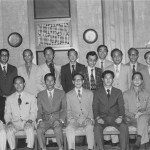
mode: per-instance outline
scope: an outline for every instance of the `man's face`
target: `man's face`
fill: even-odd
[[[14,86],[17,92],[20,93],[24,90],[25,84],[21,78],[17,78],[14,83]]]
[[[98,51],[98,55],[100,59],[104,60],[106,57],[108,53],[107,54],[107,49],[105,47],[101,47]]]
[[[30,51],[25,51],[25,54],[24,52],[23,56],[25,63],[32,63],[33,57]]]
[[[70,51],[69,54],[68,59],[69,57],[70,62],[76,62],[76,61],[78,57],[75,51]]]
[[[140,75],[138,74],[136,74],[135,76],[134,74],[133,83],[135,87],[139,87],[143,82],[143,80],[142,80]]]
[[[104,86],[112,86],[113,80],[113,78],[111,74],[109,72],[108,75],[107,73],[103,79],[103,82]]]
[[[120,52],[119,51],[115,51],[114,53],[113,51],[112,59],[115,65],[119,65],[122,61],[122,56]]]
[[[89,55],[87,60],[88,66],[92,68],[95,67],[97,61],[97,57],[94,55],[95,56]]]
[[[48,76],[46,79],[45,83],[48,90],[52,90],[54,88],[55,82],[54,77],[52,76]]]
[[[44,55],[47,62],[47,63],[51,63],[53,61],[54,57],[53,51],[51,49],[47,49],[45,52],[45,55]]]
[[[84,82],[84,80],[83,80],[81,75],[76,75],[74,78],[73,83],[75,86],[75,87],[79,89],[80,88],[81,88]]]
[[[150,65],[150,53],[149,53],[146,55],[146,59],[145,60],[148,65]]]
[[[137,52],[135,51],[137,50],[131,50],[128,56],[129,56],[130,62],[134,64],[137,62],[139,56]]]
[[[0,61],[2,64],[6,64],[8,62],[9,58],[9,56],[7,52],[6,51],[2,51],[0,57]]]

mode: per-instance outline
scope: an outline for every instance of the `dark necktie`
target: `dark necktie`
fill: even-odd
[[[72,78],[74,76],[75,72],[75,65],[72,65]]]
[[[104,65],[103,67],[104,63],[105,62],[101,61],[101,68],[103,73]]]
[[[3,66],[3,75],[6,76],[7,71],[6,73],[6,68],[7,67]]]
[[[133,65],[133,68],[132,73],[134,74],[136,72],[135,67],[135,65]]]
[[[108,100],[110,97],[110,91],[111,90],[107,89],[107,94]]]
[[[21,98],[21,95],[19,93],[18,104],[20,106],[22,102]]]
[[[93,69],[91,69],[91,79],[90,77],[91,89],[92,91],[96,90],[96,86],[93,73]]]
[[[55,70],[54,65],[55,64],[51,63],[49,64],[50,72],[51,73],[55,75]]]
[[[82,96],[80,90],[78,90],[78,98],[80,99]]]
[[[52,105],[52,100],[53,96],[52,98],[52,92],[50,90],[49,95],[49,100],[51,107]]]

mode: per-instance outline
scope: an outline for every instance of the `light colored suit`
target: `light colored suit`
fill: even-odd
[[[45,63],[41,65],[40,65],[37,72],[37,85],[38,91],[41,91],[46,89],[44,78],[44,76],[48,73],[50,73],[50,70],[46,63]],[[60,78],[61,66],[59,65],[54,64],[55,72],[56,81],[55,88],[62,89],[61,82],[60,83]]]
[[[24,126],[26,122],[26,121],[31,120],[34,122],[35,122],[37,115],[37,101],[34,95],[31,94],[27,92],[23,91],[21,94],[21,98],[22,102],[20,106],[18,104],[18,100],[19,94],[18,96],[17,92],[14,93],[8,97],[7,97],[5,109],[5,113],[4,117],[7,125],[8,122],[12,122],[14,126],[14,128],[13,130],[9,129],[9,126],[7,129],[7,136],[9,144],[11,149],[15,149],[15,134],[17,130],[21,130],[24,129],[26,133],[27,139],[27,147],[29,148],[33,148],[34,142],[34,125],[29,127],[30,128],[26,128],[26,126]]]
[[[4,126],[3,122],[0,121],[0,150],[6,150],[6,140],[7,140],[6,136],[5,125]]]
[[[113,62],[107,59],[105,59],[103,66],[104,67],[103,71],[105,71],[107,67],[113,64]],[[101,62],[99,58],[96,64],[96,68],[97,67],[101,68]]]
[[[25,80],[26,85],[24,90],[36,96],[37,96],[38,91],[37,89],[37,85],[36,81],[37,83],[36,77],[37,79],[37,74],[38,66],[34,64],[33,63],[31,68],[30,75],[29,77],[26,70],[25,64],[24,64],[18,67],[18,75],[22,76]]]
[[[146,67],[140,70],[141,74],[142,73],[144,81],[144,89],[148,91],[149,93],[150,91],[150,74],[148,70],[148,67]]]
[[[69,149],[75,149],[75,131],[80,127],[81,127],[85,128],[87,140],[88,145],[88,149],[93,149],[94,143],[94,139],[93,126],[91,122],[93,119],[93,112],[92,107],[93,97],[93,93],[89,90],[83,89],[82,92],[82,97],[80,98],[78,98],[78,96],[75,90],[76,89],[74,89],[69,92],[68,92],[66,96],[67,100],[67,113],[68,125],[66,129],[66,133],[68,142]]]
[[[113,84],[113,86],[121,90],[123,91],[121,92],[123,92],[129,89],[131,84],[131,78],[130,71],[130,67],[126,65],[121,63],[119,76],[117,77],[115,76]],[[106,70],[110,70],[114,72],[115,75],[115,71],[114,64],[106,68]]]

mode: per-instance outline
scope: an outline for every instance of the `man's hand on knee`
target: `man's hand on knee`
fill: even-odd
[[[14,126],[12,122],[8,122],[7,125],[7,131],[13,131],[14,130]]]

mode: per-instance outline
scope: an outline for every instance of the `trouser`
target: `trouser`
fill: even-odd
[[[5,103],[6,97],[4,97],[0,96],[0,120],[4,122],[2,123],[5,123],[4,116]]]
[[[46,146],[45,133],[48,129],[52,128],[53,129],[56,136],[56,141],[58,145],[59,149],[62,149],[63,145],[63,140],[62,129],[62,125],[60,124],[55,127],[54,126],[54,121],[53,123],[50,121],[44,121],[43,124],[44,122],[44,126],[42,126],[39,124],[37,128],[37,134],[38,140],[40,147],[40,148],[44,149]]]
[[[75,131],[80,127],[84,128],[85,129],[88,146],[88,149],[93,149],[94,143],[94,139],[93,126],[92,124],[88,124],[84,126],[80,125],[77,121],[76,123],[70,124],[67,126],[66,130],[66,134],[68,143],[69,149],[75,149]]]
[[[149,142],[148,129],[148,120],[150,119],[149,115],[143,115],[139,116],[137,119],[133,119],[129,121],[128,120],[128,124],[129,126],[133,126],[137,127],[137,135],[140,135],[141,137],[141,144],[145,144],[145,143]]]
[[[6,150],[6,133],[4,124],[1,122],[0,123],[0,150]]]
[[[128,132],[128,126],[123,122],[120,124],[118,124],[114,122],[113,122],[110,124],[109,125],[104,123],[105,124],[102,124],[96,123],[94,129],[95,137],[95,141],[97,145],[99,150],[104,150],[103,141],[103,132],[104,128],[108,126],[112,126],[116,128],[120,131],[120,137],[119,135],[120,141],[121,150],[126,150],[128,145],[128,138],[129,140],[128,135],[129,135]]]
[[[9,145],[11,149],[15,149],[16,147],[15,137],[15,133],[20,130],[24,130],[26,135],[26,139],[27,147],[29,148],[33,148],[34,144],[34,127],[33,125],[27,126],[26,127],[25,121],[16,121],[18,122],[13,122],[13,129],[10,129],[8,125],[7,130],[7,137]]]

